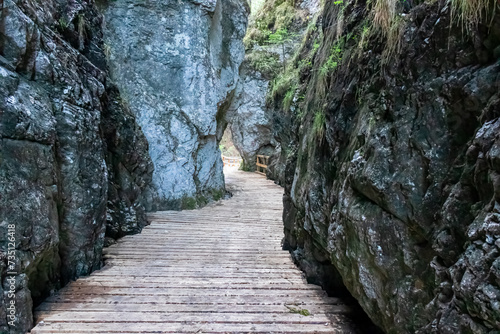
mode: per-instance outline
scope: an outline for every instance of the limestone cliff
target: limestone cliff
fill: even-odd
[[[256,154],[270,155],[274,153],[277,145],[272,132],[272,118],[266,107],[266,94],[268,89],[269,81],[246,60],[243,64],[240,70],[241,79],[236,90],[234,98],[226,116],[235,146],[238,150],[243,160],[242,170],[254,171],[256,167]]]
[[[63,2],[54,0],[0,0],[1,9],[0,26],[0,222],[1,244],[0,333],[25,333],[32,327],[32,306],[69,280],[87,274],[100,267],[102,249],[106,235],[115,238],[138,231],[147,223],[141,196],[150,183],[153,166],[147,152],[148,144],[140,128],[124,103],[118,91],[107,78],[106,60],[102,38],[102,19],[90,1]],[[16,315],[15,326],[7,326],[6,306],[12,299],[3,291],[11,288],[6,279],[6,271],[17,271],[15,286]],[[15,225],[15,241],[16,249],[12,268],[7,269],[8,225]]]
[[[319,9],[319,0],[287,1],[273,0],[264,2],[263,7],[250,18],[249,28],[245,38],[246,55],[240,70],[240,79],[232,103],[226,116],[235,144],[243,159],[242,169],[252,171],[256,168],[256,154],[273,156],[270,173],[276,180],[284,172],[278,169],[282,166],[276,163],[280,154],[280,144],[276,140],[273,125],[273,109],[267,106],[267,94],[270,84],[285,67],[287,62],[293,57],[295,50],[299,45],[307,26]]]
[[[331,290],[344,284],[375,323],[388,333],[497,333],[500,329],[499,299],[500,295],[499,169],[500,79],[500,20],[497,1],[358,1],[327,1],[315,25],[310,26],[296,59],[271,87],[273,107],[279,117],[274,129],[282,146],[281,161],[285,161],[285,244],[310,277]],[[287,102],[286,95],[293,96],[293,103]]]
[[[102,8],[106,22],[106,44],[109,54],[112,78],[116,81],[149,142],[149,150],[155,169],[153,176],[154,191],[149,194],[150,209],[169,209],[192,208],[211,199],[220,199],[225,192],[221,157],[218,145],[226,125],[224,117],[238,80],[238,70],[244,56],[243,37],[246,31],[248,8],[245,0],[157,1],[124,0],[120,1],[103,1]]]

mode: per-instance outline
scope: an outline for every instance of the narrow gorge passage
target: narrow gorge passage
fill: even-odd
[[[281,221],[283,189],[258,174],[233,170],[226,175],[226,182],[234,197],[198,210],[177,212],[171,211],[157,212],[149,215],[150,224],[141,234],[125,237],[104,251],[106,263],[104,268],[72,283],[38,307],[35,315],[37,324],[31,333],[186,333],[270,332],[293,333],[356,333],[347,315],[349,308],[336,298],[329,297],[317,286],[307,284],[300,270],[296,268],[289,254],[281,248],[283,229]]]

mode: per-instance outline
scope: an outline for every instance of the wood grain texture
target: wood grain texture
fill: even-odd
[[[282,189],[258,174],[233,171],[226,174],[226,182],[234,197],[198,210],[177,212],[156,212],[149,215],[151,223],[141,234],[125,237],[104,251],[105,266],[88,277],[81,278],[65,287],[38,307],[35,314],[37,325],[31,332],[36,334],[49,333],[354,333],[349,317],[350,309],[337,298],[328,297],[319,287],[307,284],[301,271],[297,269],[288,253],[282,250],[280,244],[283,233],[282,218]]]

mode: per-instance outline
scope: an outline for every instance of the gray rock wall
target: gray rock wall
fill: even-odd
[[[118,92],[106,78],[106,62],[101,29],[101,17],[92,4],[84,1],[61,2],[57,1],[3,0],[0,21],[0,215],[0,263],[2,282],[0,297],[0,333],[25,333],[32,327],[32,306],[69,280],[89,273],[101,266],[101,254],[108,222],[108,235],[115,238],[127,233],[136,232],[146,224],[141,194],[151,181],[152,165],[147,150],[148,145],[134,117],[123,105]],[[16,252],[15,259],[15,299],[17,308],[15,326],[8,326],[5,313],[10,285],[7,280],[7,231],[9,225],[15,225]]]
[[[254,171],[256,167],[256,155],[272,155],[275,151],[277,145],[272,129],[272,117],[271,113],[266,106],[266,97],[269,86],[269,79],[264,77],[262,74],[252,67],[246,59],[240,71],[241,78],[231,105],[226,117],[232,134],[234,144],[240,153],[243,160],[243,164],[242,169]]]
[[[345,285],[374,322],[388,333],[498,333],[500,326],[498,303],[500,297],[498,224],[499,206],[498,149],[500,106],[500,69],[498,61],[500,40],[500,18],[498,14],[468,31],[450,20],[450,2],[418,3],[413,2],[399,8],[400,50],[388,56],[387,51],[395,42],[378,33],[371,20],[372,8],[358,1],[345,2],[342,6],[327,2],[322,16],[321,33],[312,33],[299,53],[312,64],[300,69],[304,114],[299,117],[278,109],[287,127],[279,127],[282,139],[293,154],[287,158],[285,185],[285,244],[310,277],[335,292],[335,286]],[[372,28],[370,40],[360,44],[360,35]],[[339,62],[334,68],[325,66],[329,58]]]
[[[226,118],[233,136],[233,141],[243,159],[242,169],[252,171],[256,170],[256,155],[271,155],[268,176],[281,183],[284,176],[283,163],[279,163],[281,150],[280,139],[276,132],[274,108],[267,106],[270,84],[284,69],[285,65],[292,60],[306,30],[308,24],[319,11],[319,1],[314,0],[298,1],[268,1],[261,10],[252,17],[246,37],[246,57],[240,69],[240,80],[233,100]],[[275,43],[270,40],[269,34],[283,29],[288,32],[284,43]]]
[[[153,178],[154,189],[150,194],[149,209],[165,209],[192,208],[212,198],[220,198],[225,192],[221,158],[218,145],[226,125],[224,118],[228,103],[235,89],[238,78],[238,70],[244,56],[242,40],[246,30],[248,10],[245,0],[193,1],[147,1],[126,0],[107,2],[102,8],[106,21],[106,44],[109,50],[112,77],[116,81],[132,111],[136,116],[150,145],[149,151],[155,167]]]

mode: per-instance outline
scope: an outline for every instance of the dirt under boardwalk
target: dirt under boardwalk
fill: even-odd
[[[176,212],[157,212],[148,216],[152,223],[141,234],[125,237],[104,251],[106,267],[70,284],[38,307],[36,314],[37,325],[31,333],[247,333],[251,332],[272,333],[351,333],[351,324],[345,314],[349,310],[339,299],[327,297],[319,287],[307,284],[301,272],[296,268],[287,252],[280,249],[283,230],[281,219],[283,190],[261,175],[233,170],[226,174],[226,184],[234,194],[232,198],[199,210]]]

